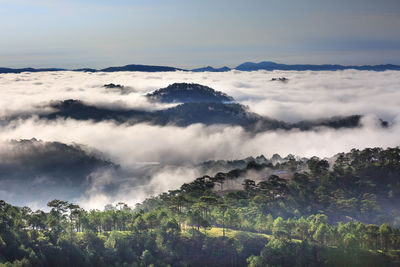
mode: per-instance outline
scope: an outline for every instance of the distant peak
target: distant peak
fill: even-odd
[[[194,69],[191,70],[194,72],[224,72],[232,70],[230,68],[226,66],[219,68],[215,68],[211,66],[208,66],[206,67]]]
[[[130,71],[147,72],[168,72],[172,71],[183,70],[178,68],[165,66],[142,65],[138,64],[132,64],[123,66],[115,67],[111,67],[100,70],[106,72],[126,71]]]
[[[334,64],[322,64],[318,65],[312,64],[295,64],[291,65],[287,64],[283,64],[270,61],[263,61],[258,63],[250,62],[246,62],[239,65],[234,69],[244,71],[250,71],[265,70],[270,71],[277,70],[300,71],[333,71],[350,69],[361,70],[375,71],[396,70],[400,70],[400,65],[394,65],[390,64],[382,65],[365,65],[359,66],[355,65],[351,66]]]

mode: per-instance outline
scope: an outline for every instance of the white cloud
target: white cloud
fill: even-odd
[[[171,72],[153,74],[132,72],[102,73],[83,73],[71,72],[7,74],[0,75],[0,114],[5,115],[30,111],[52,100],[79,99],[94,104],[116,107],[153,109],[162,108],[146,101],[141,95],[176,82],[193,82],[202,84],[224,92],[250,107],[252,111],[274,118],[290,121],[295,121],[340,115],[367,114],[361,128],[336,130],[323,128],[313,131],[274,131],[251,134],[238,127],[208,126],[198,124],[183,128],[171,126],[154,126],[145,124],[129,125],[110,122],[98,122],[67,120],[48,121],[33,119],[15,121],[11,124],[0,126],[0,140],[37,138],[46,141],[58,141],[69,144],[78,143],[100,150],[114,162],[121,165],[125,177],[115,178],[113,173],[94,173],[92,187],[77,201],[89,208],[100,208],[109,202],[124,201],[132,205],[149,195],[175,188],[201,175],[191,164],[211,159],[236,159],[263,154],[268,157],[276,153],[283,155],[292,154],[308,157],[314,156],[325,157],[354,148],[399,146],[400,142],[399,112],[400,108],[400,74],[394,71],[374,72],[348,70],[335,72],[288,72],[276,71],[209,73]],[[133,88],[134,92],[123,96],[116,91],[109,92],[101,86],[107,83],[121,84]],[[116,182],[121,184],[113,196],[104,192],[101,187]],[[376,124],[378,118],[390,120],[394,123],[389,129],[383,129]],[[289,77],[289,83],[271,82],[272,77]],[[147,164],[158,161],[159,165]]]
[[[203,84],[227,93],[243,103],[249,105],[252,110],[263,115],[282,120],[293,121],[304,119],[312,119],[336,115],[369,114],[374,114],[385,119],[392,119],[398,114],[400,103],[400,76],[398,71],[390,71],[380,72],[347,70],[334,72],[318,72],[274,71],[242,72],[236,71],[216,73],[170,72],[152,74],[140,72],[91,73],[73,72],[54,72],[11,74],[0,74],[0,115],[8,114],[12,111],[33,110],[37,104],[46,103],[52,100],[79,99],[89,103],[107,105],[113,104],[127,107],[152,109],[161,107],[147,102],[142,95],[148,92],[168,85],[175,82],[193,82]],[[121,95],[116,91],[109,92],[101,86],[108,83],[120,84],[132,88],[136,91],[127,95]],[[269,81],[274,77],[284,77],[289,78],[289,82],[285,83]]]

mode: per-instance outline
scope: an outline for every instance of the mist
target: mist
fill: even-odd
[[[374,72],[369,71],[344,70],[346,71],[276,71],[270,72],[264,71],[246,72],[234,71],[219,73],[205,72],[201,73],[191,72],[162,72],[158,73],[132,72],[93,73],[72,71],[11,74],[0,74],[1,97],[0,102],[0,115],[7,115],[13,112],[27,112],[53,100],[78,99],[91,104],[131,108],[156,109],[167,107],[162,104],[149,103],[142,95],[176,82],[199,83],[231,95],[240,103],[248,105],[252,111],[273,118],[290,122],[306,119],[314,119],[337,115],[373,114],[383,119],[392,120],[397,116],[400,102],[400,77],[397,71]],[[122,95],[118,90],[105,88],[102,85],[111,83],[119,84],[129,88],[131,93]],[[289,79],[286,83],[270,80],[279,77],[285,77]]]
[[[376,72],[347,70],[334,72],[296,72],[292,71],[256,72],[197,73],[187,72],[146,73],[126,72],[104,73],[62,72],[7,74],[0,75],[0,116],[4,117],[16,114],[45,113],[49,111],[45,107],[49,102],[70,99],[78,99],[94,105],[120,109],[127,108],[154,110],[166,108],[171,105],[148,102],[144,94],[176,82],[191,82],[206,85],[234,97],[239,103],[247,105],[251,111],[276,119],[292,122],[309,119],[317,119],[340,115],[364,115],[360,127],[348,129],[319,128],[308,131],[292,130],[288,131],[280,130],[252,133],[235,126],[193,124],[187,127],[149,125],[144,123],[132,125],[110,121],[93,122],[68,119],[46,120],[35,117],[14,120],[0,125],[0,140],[4,145],[0,146],[1,162],[13,160],[17,166],[24,158],[6,145],[15,140],[35,138],[44,142],[58,142],[68,145],[76,144],[96,153],[102,160],[110,162],[119,168],[107,168],[95,166],[82,175],[86,186],[77,186],[79,194],[68,195],[69,200],[77,203],[86,208],[103,208],[105,204],[123,201],[131,206],[147,197],[169,190],[178,188],[184,183],[206,174],[194,166],[202,161],[222,159],[230,160],[262,155],[269,157],[276,153],[283,155],[293,154],[302,157],[330,157],[337,153],[349,151],[353,148],[380,147],[391,147],[400,145],[400,107],[400,76],[397,71]],[[24,190],[22,182],[15,179],[11,181],[2,179],[2,188],[8,187],[13,190],[0,190],[0,198],[16,202],[20,205],[34,203],[34,195],[17,196],[16,190]],[[56,194],[47,192],[43,185],[44,190],[34,205],[43,206]],[[130,89],[126,94],[102,86],[109,83],[120,84]],[[32,167],[32,177],[24,177],[25,183],[32,183],[39,169]],[[386,128],[379,127],[379,119],[388,120],[390,126]],[[270,81],[275,77],[287,77],[289,82]],[[54,175],[45,176],[43,184],[55,179]],[[31,157],[40,156],[30,152]]]

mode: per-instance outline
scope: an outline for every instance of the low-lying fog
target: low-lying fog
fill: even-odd
[[[0,123],[0,168],[3,172],[0,178],[0,198],[15,204],[42,207],[50,200],[56,197],[76,202],[86,208],[103,208],[105,204],[121,201],[133,205],[148,196],[179,187],[183,183],[204,174],[190,164],[217,159],[237,159],[264,154],[267,158],[276,153],[283,155],[294,154],[303,157],[319,156],[326,157],[355,148],[376,147],[391,147],[400,145],[400,73],[395,71],[376,72],[347,70],[334,72],[317,72],[275,71],[208,73],[178,72],[153,73],[131,72],[97,73],[69,72],[54,72],[7,74],[0,74],[0,117],[18,114],[28,114],[33,111],[46,112],[42,107],[52,101],[71,99],[78,99],[94,105],[118,108],[132,108],[150,110],[166,108],[171,105],[151,103],[142,95],[176,82],[198,83],[226,93],[258,114],[289,122],[330,117],[338,115],[366,115],[362,120],[362,127],[350,129],[320,129],[309,131],[271,131],[252,134],[239,127],[214,125],[210,126],[195,124],[188,127],[118,124],[111,121],[94,122],[59,119],[53,121],[41,120],[36,117]],[[60,172],[72,170],[76,164],[70,158],[84,154],[91,158],[100,158],[92,165],[85,166],[91,171],[75,173],[80,180],[66,178],[72,175],[46,171],[53,164]],[[110,83],[125,85],[124,91],[102,87]],[[11,141],[32,138],[39,140],[29,145]],[[378,118],[389,121],[389,128],[379,127]],[[56,175],[64,179],[69,183],[53,183]],[[39,164],[47,158],[57,159],[55,164],[51,159],[45,167]],[[23,172],[16,169],[27,162],[31,165]],[[289,78],[288,82],[270,81],[280,77]],[[65,144],[67,148],[49,143],[55,141]],[[65,157],[68,164],[62,165]],[[72,149],[66,154],[65,149]]]

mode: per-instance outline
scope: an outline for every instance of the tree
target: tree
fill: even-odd
[[[327,245],[330,238],[330,230],[327,224],[323,223],[321,223],[316,230],[313,236],[313,239],[317,241],[321,244],[323,245]]]
[[[381,246],[382,250],[386,250],[385,251],[389,249],[391,245],[391,239],[392,229],[390,225],[386,223],[383,223],[379,228],[379,233],[381,242]]]
[[[225,212],[225,217],[226,225],[230,227],[236,229],[234,228],[239,228],[241,223],[241,218],[238,213],[234,209],[230,208]]]
[[[150,230],[151,232],[159,223],[159,221],[156,214],[152,212],[148,213],[146,213],[143,217],[144,220],[147,226]]]
[[[296,233],[300,240],[307,240],[308,238],[308,233],[309,225],[306,219],[303,218],[305,217],[302,217],[296,221],[295,226],[296,224],[295,229]]]
[[[253,192],[252,191],[256,188],[256,185],[254,181],[249,179],[245,179],[243,183],[244,189],[249,195]]]
[[[282,217],[277,217],[274,221],[272,231],[273,234],[276,239],[281,239],[288,240],[289,238],[288,232],[287,231],[286,224]]]
[[[381,211],[381,209],[377,201],[377,198],[375,194],[369,193],[364,193],[361,200],[360,210],[362,215],[364,216],[365,220],[368,220],[371,213],[377,213]]]
[[[52,242],[56,242],[60,233],[65,230],[66,226],[64,220],[66,216],[66,212],[68,208],[69,203],[68,202],[55,199],[47,203],[47,206],[51,207],[51,209],[47,217],[47,223],[48,227],[51,231],[52,235]]]
[[[150,251],[148,250],[144,250],[140,258],[141,260],[141,265],[144,266],[148,266],[153,263],[154,263],[154,258]]]
[[[311,173],[315,176],[324,175],[328,172],[329,166],[329,165],[328,161],[324,160],[318,160],[320,159],[316,157],[312,157],[311,159],[307,161],[308,168],[310,169]]]
[[[224,204],[220,204],[219,206],[220,212],[220,221],[222,225],[223,235],[224,238],[225,236],[225,220],[226,222],[225,214],[228,208],[228,205]]]
[[[134,225],[135,228],[140,232],[147,229],[146,227],[146,223],[143,218],[142,216],[138,216],[135,220]]]
[[[76,224],[78,221],[79,212],[81,211],[79,205],[78,205],[70,203],[65,207],[69,210],[69,218],[70,226],[69,224],[70,232],[70,240],[72,243],[74,227],[76,229],[77,229]]]
[[[367,248],[373,249],[377,249],[378,245],[379,231],[379,227],[376,225],[370,224],[366,226],[366,232],[364,237],[366,241],[367,245]]]
[[[350,233],[346,233],[343,239],[343,243],[345,251],[346,251],[350,254],[354,255],[355,261],[357,257],[356,255],[355,257],[356,252],[359,248],[360,247],[360,243],[356,236],[354,234]]]

